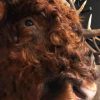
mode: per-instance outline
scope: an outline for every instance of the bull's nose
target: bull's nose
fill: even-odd
[[[96,94],[97,90],[97,86],[95,82],[91,82],[86,80],[83,80],[82,85],[80,87],[79,91],[76,91],[80,93],[75,93],[75,91],[73,89],[72,84],[67,84],[66,89],[66,99],[60,99],[62,100],[93,100],[93,99]],[[82,98],[81,99],[81,97],[82,97]],[[83,98],[84,98],[85,99],[83,99]]]
[[[84,81],[83,82],[80,88],[83,93],[84,91],[84,93],[87,97],[87,99],[85,100],[92,100],[96,94],[97,90],[97,86],[96,83],[87,81],[86,80]]]

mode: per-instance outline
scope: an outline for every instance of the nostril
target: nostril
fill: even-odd
[[[88,100],[92,100],[96,94],[97,90],[97,86],[94,82],[86,81],[87,80],[83,81],[83,83],[80,87],[80,89],[86,96]]]
[[[86,99],[86,96],[84,92],[83,93],[81,89],[80,88],[80,87],[73,85],[73,90],[76,96],[82,99]]]

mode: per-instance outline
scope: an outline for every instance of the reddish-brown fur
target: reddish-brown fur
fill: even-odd
[[[11,0],[11,3],[9,0],[5,0],[6,4],[6,12],[5,16],[2,21],[0,28],[0,100],[65,100],[67,93],[66,94],[67,82],[73,83],[74,85],[81,84],[80,81],[84,80],[93,81],[95,80],[95,73],[94,66],[91,66],[91,63],[89,55],[90,52],[82,38],[82,30],[81,32],[82,27],[80,22],[80,18],[74,10],[64,5],[61,0]],[[33,25],[29,26],[25,25],[26,20],[31,20]]]

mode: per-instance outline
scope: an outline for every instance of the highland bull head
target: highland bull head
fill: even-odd
[[[100,36],[100,29],[96,30],[84,29],[81,24],[79,16],[79,12],[82,10],[76,10],[74,4],[74,0],[69,0],[69,3],[62,0],[0,0],[0,100],[58,100],[92,100],[96,93],[97,89],[95,81],[96,79],[96,73],[95,66],[91,58],[92,51],[89,49],[84,40],[85,38],[89,38],[97,36]],[[80,8],[82,9],[84,5]]]

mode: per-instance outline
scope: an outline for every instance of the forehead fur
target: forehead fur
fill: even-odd
[[[33,65],[35,62],[35,61],[40,63],[41,66],[45,66],[42,70],[46,70],[45,69],[46,65],[48,65],[48,69],[50,69],[52,73],[54,69],[55,70],[59,71],[61,69],[57,66],[60,66],[60,68],[63,64],[66,70],[70,65],[71,72],[74,73],[75,71],[81,75],[88,77],[92,77],[94,72],[92,73],[89,66],[88,68],[87,66],[86,61],[83,60],[84,57],[89,50],[88,49],[83,41],[81,41],[81,37],[82,33],[81,29],[82,27],[80,23],[80,19],[79,16],[76,11],[73,10],[68,7],[60,0],[12,0],[11,2],[7,1],[8,6],[8,10],[6,22],[8,24],[7,28],[13,21],[13,23],[17,23],[18,21],[23,19],[26,17],[32,17],[40,27],[43,26],[43,30],[45,31],[45,36],[40,30],[40,38],[38,38],[38,40],[42,37],[43,42],[37,43],[40,45],[35,45],[32,41],[28,43],[27,42],[27,46],[22,46],[21,54],[22,53],[24,52],[24,57],[27,62],[31,62]],[[75,57],[79,59],[80,59],[78,63],[73,62],[73,61]],[[12,31],[12,29],[10,26],[10,30]],[[43,25],[41,24],[40,23],[40,22],[44,24]],[[41,47],[44,45],[46,47]],[[50,66],[53,66],[51,69]],[[17,27],[15,26],[13,25],[13,27]],[[54,71],[55,73],[57,72],[55,71]],[[7,32],[10,33],[12,32]],[[31,55],[30,53],[31,51]]]
[[[66,19],[74,21],[74,23],[79,23],[80,19],[79,21],[79,16],[77,15],[75,11],[74,11],[68,7],[66,7],[62,1],[63,0],[23,0],[25,1],[21,0],[11,0],[13,1],[17,1],[15,2],[8,2],[10,10],[12,13],[17,15],[18,17],[19,15],[22,16],[20,15],[24,16],[24,15],[26,16],[36,14],[45,13],[46,18],[47,17],[52,16],[59,16],[59,17],[63,16],[63,18],[68,18]]]
[[[25,100],[32,100],[30,99],[39,100],[39,95],[40,97],[41,85],[39,88],[39,85],[47,83],[54,81],[53,83],[55,84],[55,80],[59,84],[60,82],[61,87],[65,88],[66,86],[62,84],[68,82],[72,82],[71,86],[72,85],[74,81],[87,79],[88,80],[94,81],[96,77],[95,78],[96,74],[93,66],[91,66],[91,64],[89,56],[88,57],[89,50],[84,42],[81,37],[82,35],[82,30],[81,32],[82,27],[81,25],[79,16],[76,11],[68,7],[64,4],[62,0],[5,0],[7,5],[7,13],[4,22],[2,26],[0,26],[0,58],[1,82],[1,86],[5,87],[0,89],[1,94],[0,95],[4,97],[5,98],[12,98],[12,100],[20,100],[18,99]],[[32,26],[28,26],[24,24],[27,18],[31,19],[32,23],[33,22]],[[13,39],[15,34],[19,35],[18,36],[19,42],[18,40],[16,44]],[[45,100],[49,100],[49,96],[48,99],[43,99]],[[58,91],[61,91],[60,87]],[[28,33],[32,33],[31,35]],[[7,93],[6,97],[5,93]],[[19,41],[22,40],[24,41]]]

